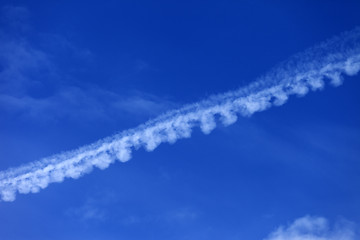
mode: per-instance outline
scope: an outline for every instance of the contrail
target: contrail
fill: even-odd
[[[357,74],[360,70],[360,27],[348,32],[344,33],[287,60],[248,86],[234,91],[212,96],[207,99],[164,114],[135,128],[127,130],[78,149],[49,157],[17,168],[13,168],[0,172],[0,196],[3,201],[14,201],[17,193],[25,194],[30,192],[35,193],[54,182],[61,182],[66,178],[78,178],[96,167],[104,169],[117,160],[124,163],[131,158],[132,151],[142,147],[151,152],[160,144],[165,142],[172,143],[182,138],[190,138],[193,127],[200,127],[205,134],[210,133],[219,122],[226,126],[235,123],[239,116],[251,116],[253,113],[284,104],[290,95],[296,95],[303,96],[310,90],[322,89],[328,79],[332,85],[337,86],[342,83],[344,74],[349,76]]]

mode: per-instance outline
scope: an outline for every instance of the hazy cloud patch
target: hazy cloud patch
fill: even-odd
[[[295,221],[290,224],[286,226],[280,226],[266,238],[263,240],[355,240],[360,237],[355,230],[355,224],[346,220],[342,220],[331,226],[326,218],[320,217],[310,216],[306,216],[295,220]]]

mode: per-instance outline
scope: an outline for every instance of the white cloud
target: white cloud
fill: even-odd
[[[335,224],[335,226],[331,227],[327,219],[322,217],[306,216],[296,220],[288,226],[281,226],[273,232],[266,238],[263,240],[356,240],[360,236],[356,236],[355,228],[353,223],[344,220]]]
[[[359,28],[326,42],[326,43],[297,55],[289,61],[284,63],[249,86],[233,91],[211,97],[207,99],[164,114],[137,127],[98,141],[93,144],[82,147],[76,150],[56,155],[22,167],[0,172],[0,195],[4,201],[13,201],[17,192],[21,193],[36,192],[48,186],[49,183],[62,181],[66,178],[77,178],[91,171],[93,167],[105,168],[116,160],[126,163],[131,157],[132,151],[142,147],[151,152],[161,143],[173,143],[179,139],[191,137],[192,129],[199,126],[206,134],[211,132],[219,122],[226,126],[234,123],[239,116],[250,116],[254,113],[265,110],[271,107],[283,104],[292,95],[304,95],[310,90],[322,88],[322,81],[329,80],[335,85],[340,84],[339,77],[344,74],[353,75],[355,70],[360,70],[360,46],[352,43],[360,40],[360,28]],[[79,94],[67,94],[70,92],[64,92],[64,98],[75,104],[79,102]],[[149,106],[149,101],[140,101],[135,99],[133,105]],[[96,100],[91,104],[97,104]]]

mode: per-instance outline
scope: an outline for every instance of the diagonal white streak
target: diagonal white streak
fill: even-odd
[[[283,63],[245,88],[213,96],[207,99],[170,112],[149,121],[133,129],[126,130],[113,136],[100,140],[93,144],[82,147],[76,150],[59,154],[16,168],[9,169],[0,173],[0,196],[3,201],[14,201],[17,192],[25,194],[31,192],[35,193],[42,189],[47,187],[49,183],[61,182],[66,178],[77,178],[89,172],[95,167],[104,169],[117,160],[125,162],[131,158],[131,151],[142,147],[149,151],[153,150],[160,144],[165,142],[172,143],[181,138],[189,138],[193,128],[199,126],[205,134],[210,133],[219,122],[227,126],[237,121],[238,116],[249,116],[256,112],[264,110],[272,106],[279,106],[286,102],[290,95],[296,95],[303,96],[310,90],[322,89],[324,85],[324,80],[329,80],[335,86],[342,84],[342,75],[356,75],[360,69],[360,27],[325,42],[291,58]]]

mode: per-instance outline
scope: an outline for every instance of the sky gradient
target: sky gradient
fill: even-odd
[[[221,93],[243,88],[261,80],[265,87],[281,82],[284,78],[270,74],[285,67],[289,73],[294,69],[306,70],[304,63],[320,61],[326,54],[352,49],[354,45],[331,44],[315,55],[304,54],[304,50],[339,35],[337,42],[342,44],[343,33],[360,25],[358,14],[360,5],[357,1],[295,2],[290,3],[253,1],[237,3],[231,1],[213,2],[164,2],[150,3],[138,1],[106,2],[90,1],[86,3],[66,1],[62,3],[3,1],[1,6],[0,45],[0,170],[2,171],[83,146],[141,124],[164,113]],[[95,169],[77,180],[67,179],[60,184],[53,184],[36,194],[18,195],[14,202],[0,202],[0,239],[255,239],[279,240],[284,239],[334,239],[357,240],[360,221],[360,177],[359,149],[360,145],[359,76],[347,76],[343,74],[344,83],[334,88],[327,77],[325,87],[301,97],[293,92],[286,104],[253,114],[239,114],[237,121],[229,126],[219,117],[218,127],[208,135],[205,124],[194,128],[190,139],[180,139],[174,144],[161,144],[153,153],[140,148],[132,153],[133,159],[125,163],[116,162],[105,170]],[[309,68],[319,69],[319,65],[313,64]],[[222,102],[223,98],[211,102]],[[346,68],[343,73],[352,72]]]

